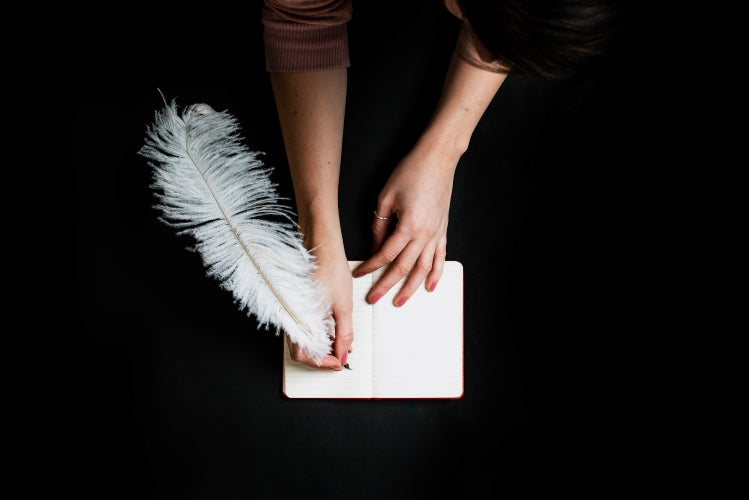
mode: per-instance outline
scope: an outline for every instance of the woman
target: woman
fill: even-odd
[[[379,195],[372,222],[373,255],[354,270],[354,278],[388,265],[387,270],[366,296],[374,304],[405,276],[404,285],[394,294],[394,305],[403,307],[420,285],[432,292],[439,283],[446,257],[448,216],[455,170],[478,122],[509,73],[555,78],[573,77],[606,52],[622,21],[618,3],[612,0],[445,0],[444,6],[463,23],[443,86],[442,94],[429,123],[409,153],[398,163]],[[266,59],[295,192],[299,225],[307,247],[314,250],[318,265],[315,277],[327,288],[335,324],[334,351],[322,360],[321,369],[341,370],[353,348],[352,301],[352,278],[344,248],[338,210],[338,189],[349,61],[346,25],[352,15],[351,0],[265,0],[262,13]],[[319,366],[292,343],[291,358],[313,367]]]

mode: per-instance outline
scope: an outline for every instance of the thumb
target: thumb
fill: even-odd
[[[353,346],[354,336],[352,315],[350,311],[346,311],[336,315],[335,322],[335,337],[333,347],[334,355],[340,360],[342,365],[346,363],[346,358],[349,352],[353,351]]]

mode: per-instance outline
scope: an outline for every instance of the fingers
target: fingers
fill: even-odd
[[[357,268],[355,275],[359,276],[375,270],[386,265],[390,264],[387,270],[375,284],[367,296],[368,303],[374,304],[403,278],[408,277],[393,299],[393,304],[399,307],[405,304],[423,282],[428,291],[434,291],[443,273],[446,255],[446,235],[442,235],[437,244],[423,244],[416,240],[412,240],[404,245],[405,237],[398,235],[396,231],[384,244],[381,250]]]
[[[434,248],[426,248],[424,252],[420,255],[416,264],[411,271],[402,287],[394,297],[393,304],[399,307],[405,304],[408,299],[414,294],[419,286],[423,283],[425,279],[432,269],[433,263]]]
[[[307,355],[299,345],[293,342],[287,334],[287,343],[291,359],[293,360],[314,368],[338,371],[342,369],[342,364],[339,358],[331,354],[324,356],[319,364]]]
[[[423,280],[431,268],[431,262],[420,257],[431,254],[422,250],[422,245],[416,241],[412,241],[398,254],[396,259],[369,292],[367,299],[371,304],[375,303],[405,276],[412,275],[405,284],[406,290],[396,295],[393,302],[397,306],[402,306],[415,291],[418,286]],[[383,247],[383,252],[386,252],[390,242],[390,238]]]
[[[408,235],[396,228],[396,231],[389,237],[378,251],[367,260],[358,266],[354,272],[354,277],[359,277],[372,272],[394,261],[408,244],[410,239]],[[415,255],[413,258],[415,262]]]
[[[411,242],[398,256],[393,265],[390,266],[372,288],[367,297],[368,302],[374,304],[405,276],[409,274],[414,266],[418,258],[420,250],[417,244]],[[389,240],[383,248],[383,250],[387,247]],[[398,306],[403,305],[393,302]]]
[[[426,278],[425,282],[425,286],[429,292],[434,291],[443,273],[446,257],[446,236],[443,235],[440,240],[435,250],[431,269]]]
[[[394,306],[403,306],[423,282],[428,291],[433,291],[442,275],[446,254],[446,230],[444,221],[435,225],[429,219],[410,217],[410,223],[396,225],[392,234],[388,235],[394,206],[381,203],[375,211],[372,224],[373,244],[373,255],[354,270],[353,277],[359,277],[386,266],[387,269],[367,295],[367,301],[372,305],[382,298],[388,291],[405,277],[405,282],[393,299]]]
[[[341,370],[343,366],[347,362],[348,354],[353,351],[354,332],[353,327],[353,319],[352,315],[353,303],[349,300],[344,300],[333,304],[332,313],[334,321],[334,331],[330,331],[330,335],[333,339],[333,352],[323,357],[320,364],[308,356],[298,344],[293,343],[287,334],[287,343],[289,347],[290,356],[293,360],[314,368],[337,370]]]

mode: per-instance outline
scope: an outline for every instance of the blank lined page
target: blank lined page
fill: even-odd
[[[386,398],[460,398],[463,393],[463,267],[458,261],[446,261],[443,275],[434,292],[428,292],[422,284],[403,307],[395,307],[392,303],[393,297],[404,281],[394,287],[373,306],[373,397]],[[373,272],[373,280],[378,279],[385,269]]]
[[[366,302],[365,297],[377,279],[384,273],[384,268],[364,277],[353,279],[353,301],[354,349],[347,359],[352,370],[332,371],[315,369],[291,360],[288,347],[285,343],[283,369],[283,393],[290,398],[460,398],[463,393],[463,267],[458,261],[448,261],[436,290],[428,293],[423,284],[404,306],[397,308],[391,302],[404,280],[395,286],[373,306]],[[362,262],[352,260],[349,264],[352,270]]]
[[[372,329],[372,306],[366,302],[365,297],[372,285],[371,276],[353,280],[353,325],[355,337],[352,351],[348,357],[348,363],[352,370],[331,371],[315,369],[291,360],[287,344],[285,344],[284,359],[284,394],[290,398],[370,398],[372,383],[372,359],[371,355]],[[350,269],[355,268],[353,262]]]

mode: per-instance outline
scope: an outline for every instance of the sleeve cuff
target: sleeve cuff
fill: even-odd
[[[264,27],[264,42],[267,72],[299,72],[343,68],[350,66],[347,28],[346,24],[330,25],[294,25],[293,29],[289,29],[289,23],[277,22],[267,22]]]

